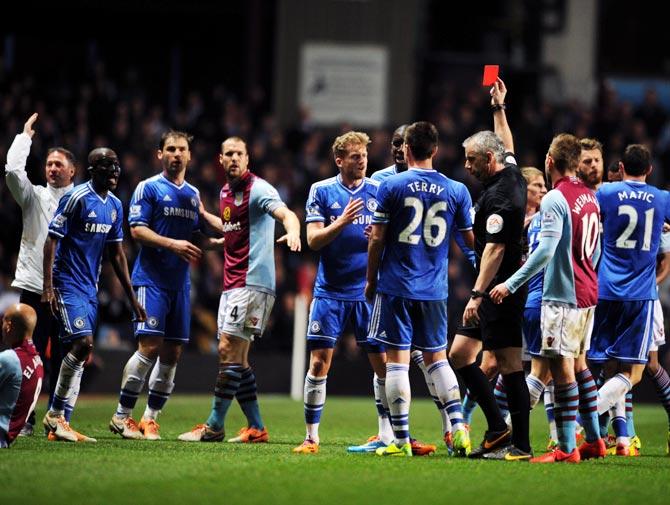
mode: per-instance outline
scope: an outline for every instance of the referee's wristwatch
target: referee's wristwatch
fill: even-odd
[[[484,292],[473,289],[471,292],[471,299],[483,298],[487,296],[488,295]]]

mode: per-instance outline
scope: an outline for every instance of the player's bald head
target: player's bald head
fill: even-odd
[[[35,310],[27,304],[17,303],[7,308],[3,317],[2,329],[3,341],[11,347],[21,343],[26,338],[31,338],[37,322],[37,316]]]

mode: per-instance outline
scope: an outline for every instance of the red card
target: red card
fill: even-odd
[[[486,86],[490,86],[494,84],[498,77],[499,69],[499,65],[485,65],[484,68],[482,85]]]

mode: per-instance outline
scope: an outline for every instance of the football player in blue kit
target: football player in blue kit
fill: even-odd
[[[383,182],[378,192],[378,206],[373,219],[373,226],[368,250],[365,295],[368,300],[374,300],[368,340],[387,346],[386,393],[394,435],[393,443],[376,451],[379,456],[412,456],[409,434],[409,410],[411,396],[408,373],[411,347],[421,350],[440,402],[446,404],[452,427],[454,451],[464,457],[470,450],[469,436],[463,422],[458,383],[446,357],[449,236],[454,225],[461,231],[468,246],[473,247],[472,225],[470,216],[471,198],[465,186],[446,177],[432,168],[432,160],[437,151],[438,133],[433,124],[420,121],[408,127],[405,133],[404,153],[409,166],[408,170]]]
[[[186,170],[191,159],[192,136],[184,132],[169,130],[162,135],[158,146],[157,157],[163,168],[162,172],[139,183],[131,200],[128,220],[133,238],[142,246],[133,268],[132,281],[137,297],[147,313],[147,321],[136,323],[135,332],[138,342],[138,349],[129,359],[123,371],[119,401],[116,411],[109,424],[109,429],[125,438],[155,440],[160,439],[157,416],[167,401],[173,389],[177,364],[184,344],[188,342],[190,331],[190,287],[189,264],[201,257],[202,251],[190,241],[194,233],[200,229],[200,191],[185,180]],[[152,366],[153,370],[149,377],[147,406],[139,424],[130,416]],[[205,247],[213,246],[215,240],[203,239]]]
[[[637,143],[627,147],[620,163],[623,180],[603,185],[596,194],[601,210],[603,229],[603,252],[598,272],[599,290],[598,303],[595,315],[593,338],[588,356],[590,360],[602,363],[613,359],[617,364],[616,373],[599,389],[598,413],[602,415],[614,407],[615,415],[613,421],[616,437],[616,454],[623,456],[632,455],[626,422],[625,396],[640,379],[647,362],[652,338],[654,303],[658,296],[656,284],[656,262],[664,222],[670,222],[670,194],[646,183],[646,178],[652,171],[651,155],[647,148]]]
[[[83,372],[83,366],[93,349],[93,336],[97,313],[97,286],[103,253],[107,250],[108,257],[121,284],[132,305],[137,322],[145,321],[146,314],[132,290],[125,254],[122,247],[123,233],[122,229],[123,211],[121,201],[110,191],[116,188],[121,170],[116,152],[108,148],[95,148],[88,155],[90,181],[75,187],[61,198],[58,208],[49,226],[49,234],[44,247],[44,286],[43,299],[50,304],[52,311],[59,317],[61,341],[72,344],[71,349],[63,359],[52,403],[42,422],[58,439],[69,441],[96,441],[87,437],[78,437],[64,417],[65,406],[72,391],[72,387]]]

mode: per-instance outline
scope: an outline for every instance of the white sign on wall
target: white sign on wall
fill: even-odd
[[[318,125],[335,125],[345,122],[355,125],[372,126],[382,126],[386,123],[387,111],[388,65],[388,50],[385,46],[324,43],[307,43],[302,46],[301,55],[299,90],[300,105],[308,110],[312,121]]]

